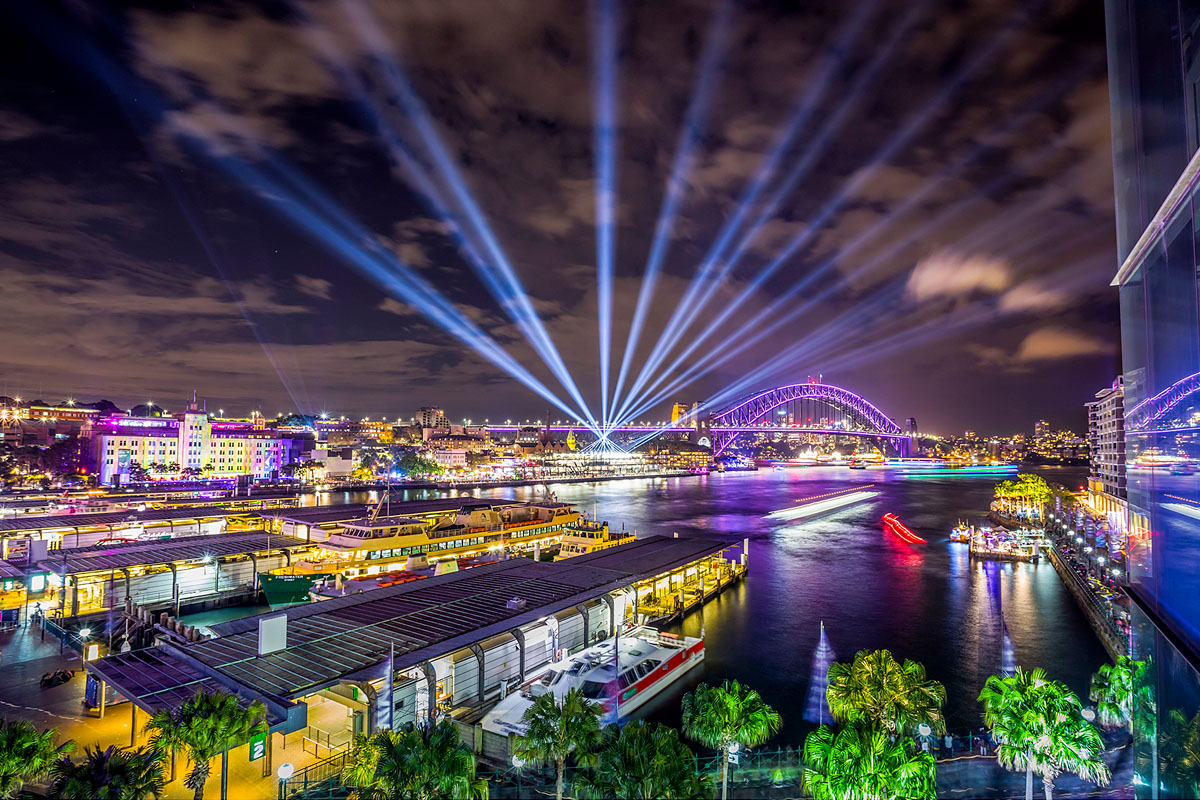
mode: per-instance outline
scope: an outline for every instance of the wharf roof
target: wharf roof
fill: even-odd
[[[13,499],[4,498],[0,500],[0,508],[30,508],[47,506],[60,501],[47,498]]]
[[[95,545],[90,547],[60,550],[38,562],[38,568],[60,575],[128,568],[133,566],[166,564],[184,561],[200,560],[208,556],[215,558],[306,546],[311,544],[303,540],[259,531],[221,535],[205,535],[114,544]]]
[[[152,714],[160,710],[176,708],[196,694],[228,692],[232,688],[213,676],[204,673],[167,647],[152,647],[109,656],[103,659],[103,665],[99,670],[92,668],[99,662],[93,662],[88,666],[103,679],[121,688],[123,695],[132,690],[130,698],[137,706]],[[284,716],[273,712],[273,704],[267,704],[267,721],[272,727],[284,721]],[[242,698],[242,705],[248,706],[249,702]]]
[[[319,524],[327,522],[340,522],[352,520],[360,520],[369,515],[373,505],[354,504],[335,506],[321,506],[296,509],[275,509],[262,511],[261,517],[303,524]],[[441,498],[443,499],[416,501],[392,501],[389,508],[385,503],[385,508],[394,516],[408,516],[496,506],[524,505],[510,501],[490,501],[467,498]]]
[[[0,532],[67,529],[113,525],[120,525],[133,522],[187,521],[204,518],[218,518],[245,514],[249,512],[221,507],[201,507],[177,509],[149,509],[145,511],[126,511],[27,516],[4,519],[0,519]]]
[[[518,558],[470,568],[462,571],[322,601],[277,612],[287,617],[287,648],[258,656],[258,626],[261,615],[209,626],[219,637],[203,642],[161,648],[166,656],[190,663],[198,673],[220,677],[221,682],[278,702],[300,698],[342,681],[381,678],[394,645],[395,669],[405,669],[525,625],[736,545],[735,541],[704,538],[673,539],[660,536],[557,562],[540,562]],[[123,669],[123,654],[92,662],[98,674],[107,678],[119,692],[137,698],[173,690],[133,668]],[[524,608],[508,608],[513,597],[524,601]]]
[[[25,574],[24,569],[7,561],[0,560],[0,579],[25,579]]]
[[[210,626],[219,638],[187,647],[190,655],[243,684],[273,696],[299,698],[358,673],[369,673],[388,659],[390,645],[395,645],[396,669],[405,668],[553,614],[731,546],[730,542],[707,539],[675,539],[654,537],[632,544],[626,558],[611,558],[603,566],[578,557],[558,562],[537,562],[520,557],[444,575],[288,609],[288,648],[263,656],[258,656],[257,616]],[[507,604],[514,597],[525,601],[524,608],[513,610]],[[603,552],[616,555],[620,546]]]

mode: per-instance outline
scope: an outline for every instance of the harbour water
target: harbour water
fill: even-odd
[[[850,470],[840,466],[716,474],[703,478],[625,481],[554,487],[560,500],[576,503],[600,520],[637,529],[638,534],[720,535],[751,539],[749,578],[684,621],[679,629],[694,635],[704,628],[708,651],[700,680],[735,678],[756,687],[784,716],[784,728],[774,741],[797,744],[811,726],[802,719],[822,620],[837,660],[850,660],[858,649],[886,648],[924,664],[930,677],[946,685],[948,726],[961,734],[981,727],[976,699],[986,677],[1001,670],[1003,616],[1020,666],[1041,667],[1085,698],[1091,673],[1107,660],[1105,651],[1050,564],[984,563],[969,560],[966,545],[948,542],[948,534],[958,519],[980,521],[986,514],[996,477],[904,477],[887,469]],[[871,482],[878,494],[874,499],[813,518],[792,521],[767,519],[767,514],[804,498]],[[907,545],[885,531],[879,517],[893,512],[928,544]],[[656,701],[652,717],[677,726],[680,689]],[[1085,473],[1076,467],[1044,470],[1047,479],[1077,486]],[[538,490],[523,488],[482,493],[526,500]]]

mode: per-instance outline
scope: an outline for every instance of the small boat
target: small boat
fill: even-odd
[[[259,587],[271,609],[276,610],[310,602],[310,592],[319,580],[332,579],[336,576],[332,573],[322,574],[287,574],[259,573]]]
[[[952,529],[949,535],[950,542],[965,543],[969,543],[972,535],[972,528],[960,520],[957,525]]]
[[[847,464],[849,469],[860,470],[866,470],[866,464],[862,462],[858,461],[851,461]]]
[[[551,693],[560,701],[571,689],[579,688],[585,696],[601,704],[603,720],[622,720],[704,661],[704,638],[675,636],[645,626],[607,640],[550,664],[517,691],[504,697],[480,722],[484,730],[505,736],[527,732],[522,717],[537,697]],[[619,649],[619,667],[615,662],[614,646]]]

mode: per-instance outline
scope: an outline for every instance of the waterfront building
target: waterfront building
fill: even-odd
[[[281,468],[294,459],[298,448],[276,431],[268,430],[260,416],[249,422],[215,420],[199,402],[188,403],[186,410],[168,417],[136,417],[113,415],[85,422],[79,437],[90,440],[95,467],[101,485],[127,480],[141,468],[149,469],[151,464],[174,465],[171,472],[188,469],[212,478],[226,478],[247,475],[257,478],[277,477]]]
[[[101,415],[97,409],[72,405],[51,406],[45,405],[31,405],[25,409],[27,419],[41,421],[62,421],[78,423],[83,423],[97,418]]]
[[[480,756],[505,764],[511,760],[512,738],[480,729],[477,721],[492,704],[551,662],[607,638],[618,625],[628,628],[682,603],[695,604],[702,595],[711,596],[745,572],[745,542],[657,536],[561,562],[510,559],[411,582],[289,608],[277,613],[211,625],[215,638],[198,643],[169,638],[159,646],[115,654],[89,663],[89,706],[102,717],[113,694],[129,700],[134,744],[146,715],[175,706],[196,692],[222,690],[265,703],[269,728],[260,793],[292,797],[291,786],[276,783],[271,765],[274,756],[302,768],[349,743],[354,735],[449,717],[459,726],[465,740]],[[283,740],[288,733],[322,731],[317,755]],[[248,758],[242,747],[230,752],[229,761]],[[298,773],[294,780],[302,785],[308,777]]]
[[[1166,762],[1174,719],[1192,719],[1200,708],[1200,537],[1200,483],[1191,464],[1200,458],[1200,295],[1197,284],[1200,183],[1200,106],[1197,101],[1200,52],[1194,47],[1200,20],[1200,2],[1149,3],[1138,0],[1106,0],[1110,97],[1112,113],[1119,268],[1114,281],[1120,293],[1126,452],[1127,494],[1131,520],[1128,592],[1132,600],[1132,657],[1145,664],[1134,692],[1134,793],[1139,797],[1195,797],[1196,783]]]
[[[1123,499],[1127,497],[1125,458],[1124,402],[1123,380],[1119,375],[1110,386],[1096,393],[1094,401],[1086,404],[1088,412],[1088,439],[1090,470],[1090,477],[1096,481],[1103,492],[1115,498]]]

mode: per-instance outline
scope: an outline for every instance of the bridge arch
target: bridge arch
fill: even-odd
[[[902,438],[904,434],[900,426],[877,407],[861,396],[844,388],[822,383],[807,382],[778,387],[756,393],[712,414],[708,421],[714,440],[714,453],[720,453],[736,439],[740,428],[753,427],[778,407],[799,400],[818,400],[841,411],[860,427],[854,430],[832,430],[828,433],[875,436],[895,440]]]

